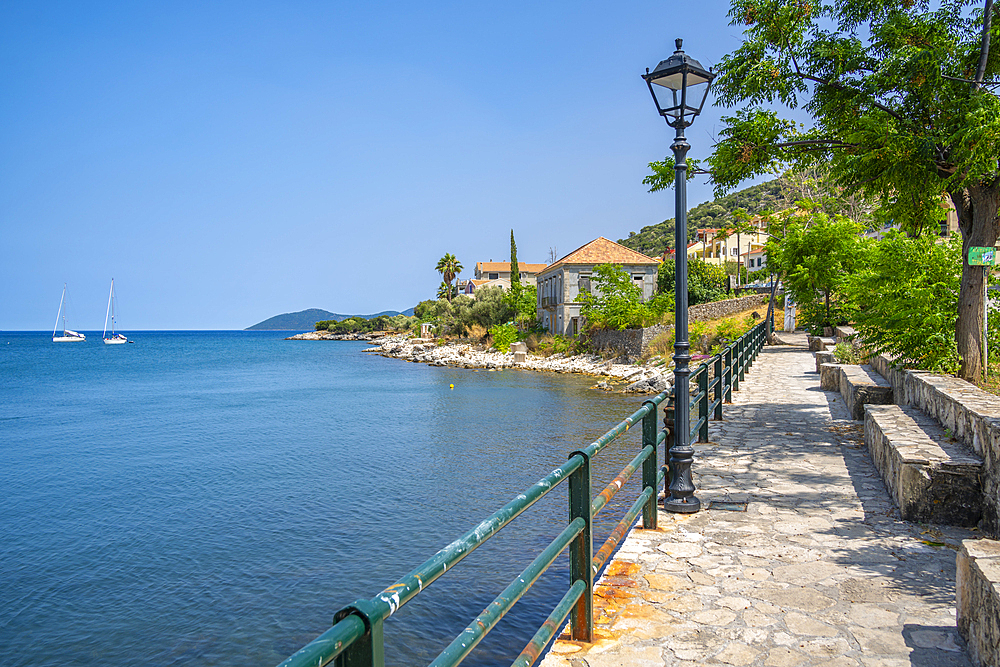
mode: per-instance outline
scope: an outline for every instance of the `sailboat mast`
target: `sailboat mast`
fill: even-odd
[[[109,299],[108,308],[106,314],[106,318],[104,328],[104,332],[101,337],[106,337],[107,329],[108,318],[110,314],[111,308],[111,301],[113,293],[113,278],[111,284],[111,291],[109,294]]]
[[[58,326],[59,321],[62,314],[63,305],[64,303],[67,285],[64,282],[64,289],[61,297],[59,309],[57,312],[57,318],[55,322],[53,333],[53,337],[55,337]]]

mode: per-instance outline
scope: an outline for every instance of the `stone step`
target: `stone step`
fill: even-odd
[[[869,365],[832,364],[825,363],[820,365],[820,382],[822,390],[839,391],[844,399],[853,419],[859,421],[864,420],[864,406],[871,404],[878,405],[891,404],[893,400],[893,387]]]
[[[961,442],[949,437],[935,419],[914,408],[895,405],[869,405],[865,406],[864,439],[873,460],[897,505],[904,520],[960,526],[976,526],[982,516],[983,492],[981,477],[983,462],[971,449]]]
[[[814,352],[819,351],[824,351],[835,346],[835,339],[831,337],[823,337],[808,335],[807,340],[809,350]]]
[[[971,658],[976,665],[1000,665],[1000,542],[983,539],[979,540],[964,540],[956,558],[956,621],[960,633],[966,641]]]
[[[830,363],[831,364],[836,363],[833,352],[825,351],[815,351],[816,372],[820,374],[820,367],[824,364]]]

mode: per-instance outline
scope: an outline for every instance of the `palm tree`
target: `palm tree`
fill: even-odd
[[[445,282],[449,286],[448,293],[448,300],[451,301],[451,291],[450,287],[452,281],[464,268],[454,255],[447,253],[438,262],[436,269],[442,276]]]

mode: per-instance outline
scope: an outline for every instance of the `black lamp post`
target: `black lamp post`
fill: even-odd
[[[652,72],[647,69],[642,78],[646,81],[659,113],[676,132],[671,148],[675,157],[675,323],[674,441],[670,451],[670,496],[664,500],[664,509],[680,513],[693,513],[700,509],[700,501],[695,495],[690,470],[694,453],[691,443],[690,417],[688,315],[687,280],[686,155],[690,147],[683,133],[701,111],[707,96],[710,84],[715,75],[682,51],[682,40],[677,38],[675,52],[666,60],[660,62]],[[673,105],[665,108],[657,99],[653,84],[671,89]],[[704,92],[697,108],[688,104],[689,88],[703,84]]]

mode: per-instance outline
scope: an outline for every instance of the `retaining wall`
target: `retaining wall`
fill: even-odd
[[[592,349],[599,352],[613,352],[634,357],[641,356],[654,338],[665,332],[669,332],[673,327],[665,325],[656,325],[642,329],[610,330],[603,330],[591,333],[589,337],[589,342]],[[713,320],[730,316],[766,304],[767,294],[755,294],[738,298],[692,306],[688,310],[689,321]],[[761,313],[762,319],[765,314]]]
[[[696,305],[688,308],[689,321],[711,320],[727,317],[743,311],[767,304],[767,294],[754,294],[738,298]],[[762,318],[766,313],[761,313]]]

